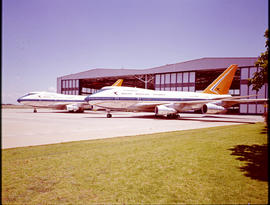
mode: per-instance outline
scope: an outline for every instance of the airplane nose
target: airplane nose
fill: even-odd
[[[21,101],[20,97],[18,100],[17,98],[17,102],[20,103]]]
[[[87,96],[84,100],[88,102],[89,100],[89,96]]]

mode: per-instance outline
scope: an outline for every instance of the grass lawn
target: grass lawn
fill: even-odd
[[[99,140],[85,141],[39,146],[9,149],[2,150],[2,204],[67,204],[112,203],[154,203],[163,204],[167,203],[218,204],[250,203],[263,204],[268,203],[267,153],[268,149],[267,138],[267,131],[263,123],[239,125],[145,135]]]

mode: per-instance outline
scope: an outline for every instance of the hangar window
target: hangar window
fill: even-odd
[[[71,80],[72,82],[72,88],[76,87],[75,86],[75,80]]]
[[[254,73],[257,71],[257,68],[255,67],[251,68],[250,69],[250,73],[249,78],[252,78]]]
[[[246,84],[241,84],[240,87],[241,92],[241,96],[245,96],[248,95],[248,85]]]
[[[195,87],[194,86],[190,86],[189,89],[190,92],[195,92]]]
[[[249,86],[249,91],[248,95],[256,95],[256,90],[254,90],[253,91],[252,86],[253,85]],[[255,99],[257,97],[255,96],[253,96],[248,98],[252,99]]]
[[[177,91],[183,91],[183,88],[181,87],[177,87]]]
[[[160,84],[164,84],[164,79],[165,75],[163,73],[161,76],[161,80]]]
[[[258,104],[257,107],[257,113],[260,113],[261,114],[265,112],[264,109],[264,105],[262,104]]]
[[[253,114],[256,113],[256,104],[249,104],[248,107],[248,112]]]
[[[62,81],[62,88],[66,88],[65,81],[66,80]]]
[[[171,83],[175,84],[176,82],[176,73],[172,73],[171,76]]]
[[[166,74],[165,77],[165,84],[170,84],[170,74]]]
[[[155,84],[160,84],[160,75],[156,75],[155,78]]]
[[[189,73],[188,72],[184,72],[183,75],[183,83],[187,83],[189,80]]]
[[[265,98],[265,89],[266,85],[261,86],[263,87],[258,91],[258,98]]]
[[[171,91],[176,91],[176,87],[171,87]]]
[[[182,73],[177,73],[177,83],[182,83]]]
[[[189,82],[195,82],[195,72],[190,72],[190,77]]]
[[[247,113],[247,104],[240,104],[240,113]]]
[[[248,79],[249,75],[248,74],[248,68],[242,68],[241,71],[241,79]]]
[[[188,91],[188,87],[183,87],[183,91]]]

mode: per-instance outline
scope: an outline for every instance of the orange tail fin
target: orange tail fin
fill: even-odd
[[[238,68],[239,67],[235,64],[232,64],[216,79],[203,91],[203,93],[214,94],[218,94],[222,95],[223,94],[227,94],[229,93],[229,89],[231,85],[233,79],[236,71]]]

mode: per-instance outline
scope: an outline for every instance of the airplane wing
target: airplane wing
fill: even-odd
[[[221,102],[221,106],[224,106],[222,107],[227,108],[237,104],[255,103],[259,103],[263,104],[264,103],[268,103],[268,99],[226,99],[228,100],[224,100]]]
[[[234,97],[226,97],[213,99],[205,100],[192,100],[188,101],[188,100],[183,101],[167,102],[146,102],[138,103],[132,106],[131,108],[139,111],[148,111],[152,112],[154,111],[156,106],[162,105],[173,108],[179,112],[184,111],[201,109],[205,104],[210,103],[221,102],[221,107],[222,105],[225,109],[233,105],[241,103],[252,103],[250,102],[264,103],[268,102],[268,99],[239,99],[242,98],[251,97],[249,96],[238,96]]]
[[[161,102],[145,102],[137,103],[131,107],[130,108],[130,109],[140,111],[154,112],[156,106],[162,105],[173,108],[179,112],[189,110],[194,110],[202,108],[203,105],[209,103],[213,103],[224,99],[228,99],[228,97],[223,97],[215,99],[199,100],[187,100],[183,101]],[[230,96],[229,99],[231,98]]]

